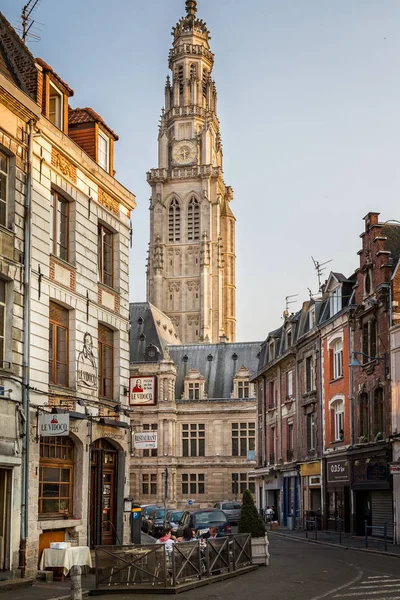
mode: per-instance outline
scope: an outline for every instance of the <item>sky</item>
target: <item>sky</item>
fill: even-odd
[[[400,219],[400,67],[400,0],[198,0],[198,16],[206,21],[211,33],[211,48],[215,55],[214,77],[218,92],[218,108],[223,142],[225,183],[234,188],[235,196],[231,206],[237,219],[237,341],[262,340],[281,324],[287,296],[298,295],[288,307],[295,312],[319,286],[311,256],[321,263],[330,260],[323,275],[327,278],[331,270],[350,275],[358,265],[359,235],[364,229],[363,217],[370,211],[381,212],[380,220]],[[137,196],[137,207],[133,213],[133,248],[131,252],[130,301],[145,301],[145,268],[149,235],[149,206],[150,188],[146,182],[146,171],[157,166],[157,133],[168,69],[167,56],[172,43],[171,29],[185,12],[185,0],[40,0],[35,16],[41,39],[28,45],[35,56],[43,58],[75,91],[71,106],[91,106],[120,137],[115,149],[116,178]],[[15,27],[20,23],[19,14],[26,0],[0,0],[0,9]]]

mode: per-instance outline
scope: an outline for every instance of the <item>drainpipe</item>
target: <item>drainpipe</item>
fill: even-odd
[[[29,487],[29,448],[30,426],[29,401],[30,371],[30,317],[31,255],[31,211],[32,189],[32,165],[33,143],[33,120],[28,123],[28,146],[27,169],[25,203],[24,210],[24,294],[23,317],[24,328],[23,335],[23,363],[22,386],[22,405],[24,416],[22,430],[22,466],[21,489],[21,523],[20,532],[19,565],[21,572],[21,577],[24,578],[26,573],[26,549],[28,533],[28,509]]]

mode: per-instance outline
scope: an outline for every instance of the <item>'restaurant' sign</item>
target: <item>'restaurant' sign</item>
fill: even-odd
[[[332,461],[327,463],[327,481],[332,483],[335,482],[346,481],[349,479],[348,466],[347,460],[338,460]]]
[[[146,376],[140,377],[130,377],[130,405],[153,405],[156,403],[155,390],[155,384],[156,378],[152,376]]]
[[[158,440],[157,431],[151,432],[143,432],[134,434],[134,449],[157,449],[157,444]]]
[[[42,437],[55,436],[65,436],[69,435],[69,414],[57,414],[41,413],[39,419],[40,434]]]

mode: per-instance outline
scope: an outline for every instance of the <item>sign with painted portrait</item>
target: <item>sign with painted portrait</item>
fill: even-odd
[[[96,391],[98,383],[97,372],[97,366],[95,357],[93,353],[93,341],[90,333],[86,332],[83,337],[83,346],[81,351],[79,352],[77,362],[77,380],[78,386],[87,390],[88,391]]]
[[[156,404],[156,378],[152,376],[138,376],[130,378],[130,399],[129,401],[130,405],[152,405]]]
[[[40,413],[39,419],[40,435],[43,437],[53,436],[57,437],[62,436],[69,436],[69,413],[64,414]]]

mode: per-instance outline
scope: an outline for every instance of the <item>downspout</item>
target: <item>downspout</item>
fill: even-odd
[[[22,465],[21,488],[21,523],[20,532],[19,565],[22,579],[26,575],[26,549],[28,533],[28,509],[29,487],[29,449],[30,427],[29,401],[30,373],[30,312],[31,301],[30,297],[31,277],[31,227],[32,175],[33,135],[33,119],[28,122],[28,143],[26,188],[24,212],[24,275],[23,279],[24,287],[23,321],[24,325],[23,336],[23,363],[22,386],[22,405],[24,416],[22,428]]]

